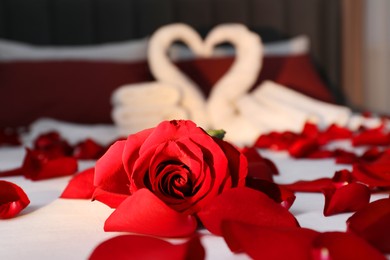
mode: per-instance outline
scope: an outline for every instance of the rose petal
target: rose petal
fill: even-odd
[[[51,160],[44,164],[40,172],[36,173],[32,172],[32,174],[26,172],[25,177],[30,179],[33,180],[42,180],[46,179],[59,177],[71,175],[77,172],[78,166],[77,160],[71,157],[63,157],[57,159]]]
[[[72,178],[65,189],[64,190],[61,195],[60,198],[71,199],[91,199],[94,192],[95,188],[93,184],[94,176],[94,168],[89,168],[79,173]]]
[[[4,219],[11,218],[15,216],[26,207],[30,203],[29,199],[24,191],[17,185],[13,183],[6,181],[0,180],[0,219]]]
[[[304,228],[290,227],[280,227],[258,226],[231,221],[225,221],[222,225],[222,230],[223,236],[229,247],[234,252],[244,252],[254,259],[295,259],[299,260],[304,259],[311,259],[311,243],[318,234],[316,231]]]
[[[96,200],[101,202],[112,208],[117,208],[123,201],[127,199],[130,195],[123,194],[117,193],[109,192],[98,187],[96,187],[92,196],[92,200]]]
[[[352,137],[352,131],[349,129],[348,128],[339,126],[335,124],[333,124],[329,126],[324,132],[320,133],[319,137],[319,142],[322,144],[326,144],[330,142],[331,141],[343,139],[348,139]]]
[[[95,141],[91,139],[87,139],[82,142],[78,143],[74,148],[73,152],[73,156],[78,159],[97,159],[101,157],[104,153],[106,149],[101,145],[95,142]]]
[[[369,188],[365,185],[358,183],[352,183],[339,187],[341,188],[331,187],[326,188],[323,192],[325,196],[325,204],[323,212],[324,216],[328,216],[340,213],[351,212],[357,211],[365,206],[369,203],[371,193]]]
[[[66,156],[70,156],[72,155],[72,151],[73,149],[66,140],[62,139],[61,135],[58,132],[52,131],[42,134],[35,139],[34,144],[34,150],[36,150],[42,152],[49,158],[54,158]]]
[[[276,132],[272,132],[268,134],[264,135],[261,135],[256,141],[254,145],[254,147],[261,148],[268,148],[274,150],[286,150],[296,141],[302,137],[298,134],[288,131],[280,133]]]
[[[359,237],[351,233],[337,232],[327,232],[318,235],[313,242],[313,255],[314,259],[320,260],[327,259],[337,260],[354,259],[386,259],[382,254],[369,244],[365,241]]]
[[[90,260],[123,259],[144,259],[177,260],[185,259],[194,260],[202,260],[205,256],[205,251],[198,237],[194,237],[184,243],[174,245],[166,241],[154,237],[130,235],[121,235],[105,241],[96,247],[89,258]]]
[[[268,166],[269,170],[272,174],[273,175],[278,175],[279,173],[279,171],[275,164],[270,160],[269,159],[262,156],[261,155],[254,146],[250,148],[247,147],[243,149],[242,152],[246,157],[248,161],[248,164],[254,164],[259,163],[264,164]]]
[[[129,180],[124,168],[122,161],[122,155],[126,142],[127,141],[118,141],[111,145],[105,154],[96,162],[95,169],[94,185],[99,188],[108,192],[128,195],[130,194],[129,187]]]
[[[372,202],[362,209],[354,213],[347,221],[348,231],[356,234],[368,241],[372,245],[379,249],[381,251],[385,253],[390,254],[390,198],[385,198],[387,199],[382,199]]]
[[[289,184],[279,184],[279,186],[290,190],[296,192],[322,192],[322,190],[332,184],[332,179],[330,178],[320,178],[315,180],[307,181],[299,181]]]
[[[385,128],[383,124],[382,125],[376,128],[366,130],[356,135],[352,138],[352,144],[355,146],[368,145],[383,146],[381,145],[386,146],[390,144],[390,138],[389,134],[385,131]]]
[[[257,225],[288,227],[294,227],[298,226],[297,220],[295,218],[287,209],[276,203],[266,195],[253,189],[242,187],[241,187],[228,190],[216,197],[201,210],[198,214],[198,216],[205,227],[214,234],[218,235],[222,235],[221,223],[226,220],[238,221],[250,224]]]
[[[390,187],[390,163],[384,163],[379,164],[374,162],[370,164],[366,163],[355,164],[353,165],[352,174],[353,178],[363,183],[364,183],[373,188],[376,187]]]
[[[232,178],[232,187],[237,187],[246,185],[245,184],[245,179],[247,175],[248,171],[248,161],[246,156],[237,149],[231,144],[227,142],[214,137],[213,139],[220,147],[228,159],[228,166],[231,178]]]
[[[300,139],[295,142],[289,147],[288,151],[291,156],[295,158],[301,158],[308,157],[310,154],[315,152],[319,150],[319,144],[317,139],[315,138],[306,138],[304,139]]]
[[[184,237],[193,234],[197,227],[197,220],[192,216],[182,214],[172,209],[165,204],[147,189],[140,189],[122,203],[119,206],[110,216],[106,221],[104,227],[105,231],[124,231],[166,237]]]
[[[22,168],[24,176],[28,179],[35,180],[33,181],[40,180],[71,175],[77,172],[78,166],[77,160],[72,157],[66,157],[48,158],[44,153],[27,149],[26,148],[27,152],[23,164]]]

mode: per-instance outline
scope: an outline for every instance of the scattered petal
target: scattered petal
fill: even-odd
[[[123,153],[126,141],[118,141],[111,146],[110,146],[106,153],[96,162],[95,169],[94,185],[97,187],[110,193],[117,193],[119,194],[130,195],[129,184],[129,179],[123,165],[122,160],[122,153]]]
[[[54,158],[66,156],[70,156],[72,155],[72,151],[73,149],[66,140],[62,139],[61,135],[57,132],[53,131],[42,134],[35,139],[34,144],[34,149],[43,153],[49,158]]]
[[[74,148],[73,155],[75,158],[84,160],[91,159],[98,159],[103,155],[106,150],[107,149],[93,140],[91,139],[87,139],[82,142],[78,143]]]
[[[295,158],[302,158],[307,157],[311,154],[319,150],[320,147],[318,142],[316,138],[307,138],[303,139],[300,139],[295,142],[289,147],[288,151],[291,156]]]
[[[60,157],[52,159],[48,157],[43,153],[39,151],[27,149],[27,153],[24,160],[22,168],[24,176],[28,179],[35,180],[33,181],[71,175],[77,172],[78,166],[77,160],[72,157]]]
[[[376,160],[370,163],[362,163],[354,164],[352,171],[352,176],[357,180],[368,185],[373,188],[376,187],[390,187],[390,154],[387,153],[382,156]],[[386,160],[383,158],[386,157]]]
[[[348,231],[354,233],[368,241],[372,245],[384,253],[390,254],[390,198],[385,198],[387,199],[382,199],[372,202],[362,209],[354,213],[347,221]]]
[[[91,199],[94,192],[95,188],[93,184],[94,174],[94,168],[89,168],[74,176],[70,181],[67,186],[64,190],[60,197],[60,198],[71,199]]]
[[[333,186],[326,188],[323,192],[325,196],[325,204],[323,213],[325,217],[326,216],[334,215],[339,213],[352,212],[356,211],[366,206],[369,202],[371,193],[369,188],[365,185],[358,183],[351,183],[337,188]]]
[[[299,181],[289,184],[279,184],[279,186],[290,190],[296,192],[322,192],[322,190],[332,184],[332,179],[330,178],[320,178],[315,180],[307,181]]]
[[[390,145],[390,138],[389,134],[385,131],[385,127],[383,123],[379,127],[371,129],[366,130],[352,137],[352,144],[355,146],[369,145],[380,146],[385,146]]]
[[[299,225],[294,216],[285,208],[271,199],[263,193],[250,188],[241,187],[228,190],[215,198],[198,212],[198,216],[204,226],[212,233],[218,235],[222,235],[221,223],[226,220],[238,221],[241,222],[255,225],[264,226],[295,227]]]
[[[196,236],[181,244],[173,244],[161,239],[147,236],[129,235],[121,235],[105,241],[96,247],[88,259],[93,260],[99,260],[114,259],[118,260],[133,259],[144,259],[177,260],[187,259],[192,260],[201,260],[205,258],[205,251],[198,237]]]
[[[140,189],[125,200],[119,206],[110,216],[105,223],[104,231],[124,231],[164,237],[184,237],[192,235],[195,231],[197,227],[197,220],[192,216],[182,214],[172,209],[165,204],[147,189]]]
[[[8,181],[0,180],[0,219],[4,219],[11,218],[15,216],[26,207],[30,203],[29,199],[23,189],[17,185]]]
[[[314,239],[313,244],[313,255],[314,259],[318,260],[329,259],[333,260],[356,259],[368,259],[372,260],[381,259],[385,260],[386,258],[378,251],[364,240],[361,238],[351,233],[337,232],[326,232],[320,234]]]
[[[311,243],[318,234],[316,231],[304,228],[292,227],[280,227],[258,226],[232,221],[225,221],[222,225],[222,230],[223,236],[231,251],[236,252],[245,252],[253,259],[294,259],[298,260],[305,259],[311,259]]]
[[[125,200],[129,197],[129,195],[111,192],[104,190],[96,186],[94,192],[92,196],[92,200],[96,200],[101,202],[112,208],[116,208]]]

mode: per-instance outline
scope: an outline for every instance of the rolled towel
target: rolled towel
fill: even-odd
[[[237,105],[238,109],[242,115],[256,127],[262,133],[273,131],[293,131],[300,132],[303,128],[306,122],[310,120],[310,117],[301,111],[293,108],[289,108],[282,105],[271,100],[262,100],[265,102],[260,102],[250,95],[246,95],[237,100]]]
[[[332,124],[337,124],[341,126],[346,126],[352,113],[352,111],[347,107],[328,103],[312,98],[272,81],[265,81],[252,92],[253,98],[265,98],[274,100],[292,108],[300,110],[308,114],[308,115],[317,117],[318,121],[317,123],[320,128],[324,128]]]
[[[111,97],[111,101],[113,105],[126,105],[136,107],[151,106],[151,105],[155,106],[174,105],[178,104],[180,102],[181,94],[180,90],[176,87],[166,83],[160,82],[144,82],[146,83],[128,84],[124,85],[120,87],[114,91]]]

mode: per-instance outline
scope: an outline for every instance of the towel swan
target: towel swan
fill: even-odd
[[[256,126],[243,116],[237,105],[237,100],[246,94],[255,82],[262,65],[262,61],[260,58],[263,54],[263,49],[260,37],[256,34],[249,31],[244,25],[236,24],[228,24],[215,27],[209,34],[206,39],[205,45],[208,52],[212,52],[216,45],[225,42],[229,42],[235,47],[236,53],[236,57],[234,62],[228,71],[213,87],[210,94],[207,105],[211,126],[214,128],[223,128],[226,132],[226,140],[239,144],[247,144],[256,139],[263,130]]]
[[[113,107],[112,115],[113,121],[119,126],[121,133],[126,134],[134,132],[157,125],[161,120],[178,119],[191,119],[199,125],[208,129],[208,117],[206,111],[206,100],[203,94],[198,87],[171,62],[167,55],[169,47],[176,41],[180,40],[187,44],[196,55],[201,56],[205,56],[202,38],[190,26],[183,24],[173,24],[162,27],[150,38],[148,50],[148,61],[150,69],[156,81],[133,84],[129,84],[119,87],[111,96]]]
[[[322,127],[326,127],[334,123],[341,125],[346,125],[351,115],[350,109],[344,106],[334,105],[316,100],[271,81],[266,81],[256,87],[254,91],[248,92],[255,82],[262,66],[263,46],[260,37],[247,29],[244,25],[236,24],[224,24],[216,27],[206,38],[206,48],[210,53],[217,44],[224,42],[232,43],[236,50],[236,60],[223,78],[218,81],[211,91],[207,106],[211,124],[215,128],[222,128],[227,132],[226,139],[239,145],[252,145],[259,135],[271,131],[293,131],[300,132],[307,121],[312,121]]]

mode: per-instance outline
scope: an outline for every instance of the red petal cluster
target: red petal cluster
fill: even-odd
[[[15,216],[26,207],[30,202],[27,196],[22,188],[13,183],[6,181],[0,180],[0,219],[4,219],[11,218]]]
[[[31,180],[40,180],[75,174],[78,167],[77,160],[80,159],[98,159],[108,148],[97,143],[91,139],[87,139],[73,146],[72,146],[65,140],[61,136],[58,132],[52,131],[38,136],[35,140],[32,148],[26,148],[26,154],[22,166],[15,169],[3,171],[0,172],[1,177],[22,175]]]

